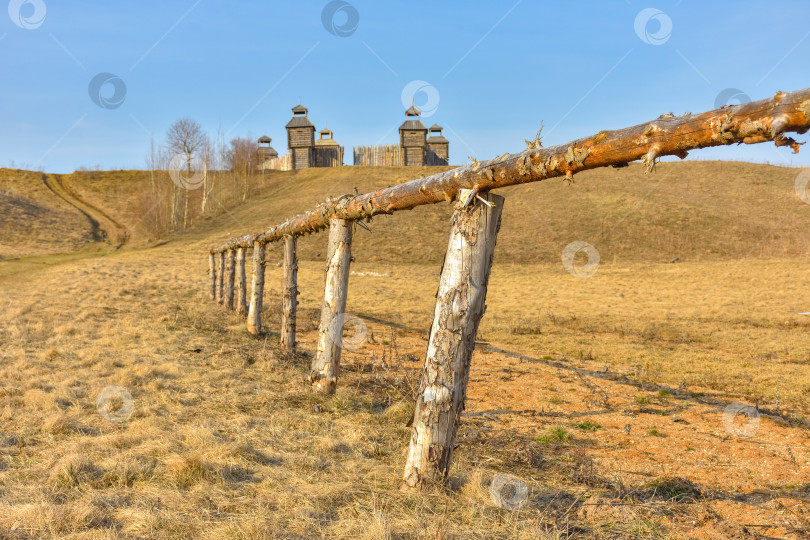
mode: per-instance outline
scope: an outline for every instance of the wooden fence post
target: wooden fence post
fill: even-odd
[[[250,305],[248,310],[247,325],[248,331],[252,334],[259,334],[262,330],[261,318],[265,269],[264,265],[265,261],[265,245],[258,242],[254,242],[253,247],[253,265],[252,288]]]
[[[326,282],[320,322],[316,356],[311,364],[310,381],[317,390],[333,394],[336,388],[341,352],[341,344],[340,339],[342,328],[333,328],[335,318],[344,316],[347,296],[350,261],[351,255],[352,221],[334,218],[330,222],[330,227],[327,253]]]
[[[219,289],[217,302],[222,305],[224,301],[224,286],[225,264],[225,255],[224,251],[219,253],[219,262],[218,291]]]
[[[224,307],[229,310],[234,310],[234,296],[235,274],[235,250],[230,249],[227,254],[226,276],[225,293]]]
[[[214,253],[209,253],[209,264],[210,286],[210,293],[209,295],[211,300],[216,300],[216,289],[217,281],[216,262]]]
[[[237,249],[236,262],[237,266],[236,271],[236,280],[238,289],[237,306],[237,313],[243,316],[247,314],[246,291],[246,279],[245,266],[246,248],[241,247]]]
[[[483,202],[468,190],[460,190],[459,201],[471,200],[466,208],[459,202],[453,217],[453,225],[441,275],[433,321],[414,414],[410,444],[404,475],[405,485],[412,488],[420,487],[425,479],[444,480],[449,470],[455,438],[464,406],[471,359],[479,322],[485,310],[485,300],[493,253],[500,224],[503,197],[489,193],[479,195]]]
[[[297,251],[297,240],[295,236],[285,236],[284,257],[283,298],[281,340],[282,348],[288,352],[295,352],[297,299],[298,294],[297,285],[297,272],[298,268]]]

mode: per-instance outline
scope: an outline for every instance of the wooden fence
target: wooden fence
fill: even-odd
[[[462,410],[478,324],[483,313],[488,281],[504,198],[488,192],[497,188],[564,176],[570,178],[575,172],[607,166],[621,167],[640,159],[650,173],[659,157],[673,155],[683,158],[693,149],[739,143],[753,144],[770,141],[798,152],[800,143],[784,135],[789,132],[806,133],[810,127],[810,89],[778,94],[771,98],[694,115],[673,116],[669,113],[647,123],[615,131],[602,131],[592,136],[549,148],[541,147],[539,139],[528,141],[525,150],[365,194],[335,197],[262,233],[235,238],[209,252],[210,296],[228,308],[247,314],[247,327],[253,334],[262,332],[262,303],[266,243],[284,240],[284,263],[282,347],[294,352],[297,297],[296,237],[329,228],[325,293],[321,313],[317,350],[311,365],[310,380],[314,388],[331,393],[336,387],[341,354],[339,322],[343,320],[347,297],[353,222],[422,205],[455,201],[450,238],[439,282],[436,305],[415,409],[404,477],[406,487],[420,487],[425,479],[446,480]],[[245,260],[248,249],[252,249],[253,278],[250,305],[246,306]],[[239,293],[235,302],[235,286]]]
[[[380,146],[362,146],[353,148],[354,159],[352,163],[356,166],[400,166],[404,165],[404,159],[403,148],[398,145],[382,145]],[[448,159],[438,156],[431,148],[425,148],[425,165],[430,166],[444,166],[448,165]]]
[[[402,149],[399,145],[383,145],[379,146],[362,146],[353,148],[354,157],[353,164],[356,166],[397,166],[403,164]]]
[[[292,158],[291,154],[286,154],[280,157],[267,160],[262,163],[259,167],[260,170],[276,170],[287,171],[292,170]]]
[[[343,165],[344,150],[343,146],[316,146],[314,148],[312,160],[312,167],[339,167]]]

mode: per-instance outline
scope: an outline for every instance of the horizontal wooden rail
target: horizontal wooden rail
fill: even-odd
[[[616,131],[602,131],[592,136],[554,147],[542,148],[539,140],[527,141],[527,149],[517,154],[509,154],[361,195],[344,195],[318,204],[315,209],[294,217],[264,233],[242,236],[213,249],[210,253],[219,253],[238,248],[251,248],[256,241],[262,244],[280,240],[286,236],[307,234],[328,228],[330,218],[370,220],[373,216],[440,202],[452,200],[460,189],[472,189],[480,193],[497,188],[564,176],[571,177],[575,172],[609,166],[619,167],[641,158],[650,171],[659,157],[673,155],[684,158],[689,150],[738,143],[752,144],[774,140],[777,146],[790,146],[797,153],[800,144],[784,135],[789,132],[804,133],[810,129],[810,88],[788,93],[778,92],[771,98],[734,106],[730,106],[696,115],[689,113],[679,116],[666,114],[652,121]]]

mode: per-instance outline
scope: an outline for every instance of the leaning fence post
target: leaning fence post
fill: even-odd
[[[218,288],[218,297],[217,301],[220,305],[224,303],[224,286],[225,264],[225,252],[223,251],[219,253],[219,265]]]
[[[236,280],[238,291],[238,296],[236,302],[237,313],[243,316],[247,314],[246,291],[246,283],[245,264],[246,248],[242,247],[237,248],[236,261]]]
[[[265,269],[264,265],[265,261],[265,245],[258,242],[254,242],[253,253],[253,265],[252,288],[250,305],[248,310],[247,325],[248,331],[252,334],[259,334],[262,330],[262,326],[261,319]]]
[[[225,297],[224,305],[227,310],[234,310],[234,296],[235,274],[235,251],[231,249],[227,254]]]
[[[209,265],[210,285],[210,293],[209,295],[211,300],[216,300],[216,291],[217,277],[215,256],[213,253],[209,253],[208,261]]]
[[[282,348],[289,352],[295,352],[297,299],[298,294],[297,285],[297,272],[298,268],[297,253],[297,240],[295,235],[285,237],[284,256],[283,295],[281,339]]]
[[[321,314],[316,355],[311,366],[310,381],[317,390],[333,394],[336,386],[341,352],[342,324],[345,314],[351,253],[352,221],[332,218],[330,224],[327,258],[325,291]]]
[[[453,221],[450,239],[441,275],[433,321],[414,414],[410,444],[404,474],[405,486],[418,488],[426,478],[441,480],[447,478],[456,435],[465,400],[471,359],[479,322],[485,310],[485,300],[493,253],[500,224],[503,197],[488,193],[477,196],[469,190],[461,190]]]

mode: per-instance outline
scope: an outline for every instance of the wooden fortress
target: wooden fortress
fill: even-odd
[[[332,131],[324,129],[319,132],[320,138],[315,140],[315,127],[308,117],[308,109],[300,104],[292,108],[293,116],[286,126],[288,141],[288,147],[290,151],[293,169],[302,169],[312,167],[337,167],[342,165],[343,159],[343,148],[334,140]]]
[[[421,120],[421,111],[414,104],[406,110],[406,120],[399,128],[399,145],[365,146],[353,147],[354,165],[377,166],[440,166],[449,164],[449,142],[442,134],[443,128],[435,123],[428,129]],[[281,170],[302,169],[313,167],[338,167],[343,165],[344,147],[334,140],[332,131],[326,128],[319,132],[319,139],[315,138],[316,127],[308,117],[308,109],[300,104],[292,108],[293,116],[286,126],[289,154],[279,157],[277,152],[270,145],[272,140],[265,135],[258,140],[260,157],[264,160],[261,168]]]
[[[449,164],[449,142],[442,134],[443,128],[435,123],[428,129],[421,120],[421,111],[413,104],[406,112],[406,120],[399,128],[400,140],[398,145],[367,146],[353,147],[354,165],[377,166],[418,166],[427,165],[432,166]]]

